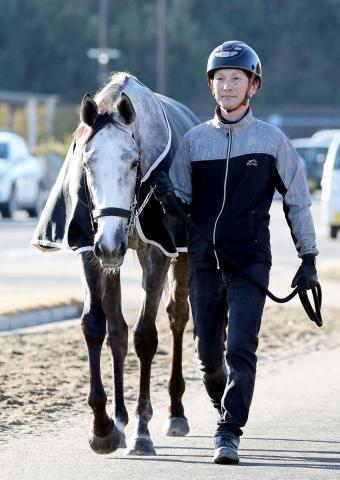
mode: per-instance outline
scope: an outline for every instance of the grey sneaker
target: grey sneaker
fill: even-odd
[[[215,438],[215,442],[214,463],[221,464],[239,464],[239,456],[237,451],[239,444],[240,438],[231,434],[229,435],[217,435]]]

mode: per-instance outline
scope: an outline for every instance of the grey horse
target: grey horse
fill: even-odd
[[[135,351],[140,361],[140,385],[136,409],[137,423],[135,433],[128,446],[128,453],[140,455],[155,454],[148,426],[153,413],[150,397],[150,384],[151,366],[158,345],[156,317],[167,275],[169,280],[169,297],[166,308],[173,337],[172,363],[168,386],[170,401],[165,427],[167,435],[182,436],[190,432],[182,402],[185,385],[182,372],[182,337],[189,315],[187,278],[188,262],[185,246],[184,226],[165,215],[153,194],[152,180],[159,170],[167,170],[184,133],[199,122],[192,112],[178,102],[155,94],[130,74],[120,72],[113,75],[109,83],[93,98],[87,94],[81,104],[81,122],[75,133],[73,142],[37,226],[32,243],[43,250],[70,248],[80,255],[81,263],[81,276],[85,292],[84,307],[81,320],[88,351],[90,374],[90,387],[88,402],[93,412],[88,441],[95,453],[109,453],[126,445],[124,429],[128,422],[128,414],[124,400],[124,363],[127,352],[128,329],[121,310],[121,289],[119,268],[123,263],[127,248],[135,249],[142,268],[142,287],[144,293],[137,320],[133,330]],[[107,397],[102,383],[100,367],[101,351],[105,336],[112,360],[114,383],[112,413],[106,411]]]

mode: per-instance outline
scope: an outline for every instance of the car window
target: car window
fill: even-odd
[[[303,158],[307,165],[311,165],[317,163],[323,164],[325,160],[328,148],[324,147],[298,147],[296,149],[300,156]]]
[[[9,155],[9,152],[8,143],[0,143],[0,158],[3,159],[7,159]]]
[[[340,148],[338,147],[336,154],[336,155],[334,163],[334,169],[338,170],[339,168],[340,170]]]

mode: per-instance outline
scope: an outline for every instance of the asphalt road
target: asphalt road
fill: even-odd
[[[16,221],[0,220],[0,305],[7,310],[21,302],[25,305],[39,303],[39,298],[44,304],[44,297],[48,303],[57,303],[65,299],[75,298],[81,300],[83,296],[83,292],[79,274],[79,259],[75,254],[69,251],[59,251],[51,253],[44,253],[29,244],[35,227],[36,220],[27,219],[23,216],[18,216]],[[123,300],[125,308],[139,308],[141,292],[140,287],[140,278],[141,270],[134,252],[128,251],[124,265],[121,271]]]
[[[29,299],[49,297],[58,301],[64,297],[82,299],[82,288],[79,276],[78,259],[72,252],[43,253],[31,246],[30,242],[36,221],[28,219],[20,213],[14,221],[0,220],[0,305],[7,306],[15,305],[20,299],[24,302]],[[273,263],[270,286],[277,295],[284,296],[290,292],[290,283],[300,262],[298,258],[283,213],[281,200],[274,200],[271,210],[271,236],[273,259]],[[140,277],[141,271],[135,254],[129,250],[121,270],[123,301],[124,308],[138,308],[140,300]],[[316,228],[318,246],[320,251],[318,259],[318,264],[340,258],[340,238],[333,240],[328,237],[328,230],[326,226],[321,224],[320,200],[318,196],[313,196],[312,213]]]
[[[152,480],[204,480],[232,479],[237,480],[336,480],[340,478],[340,442],[338,409],[340,394],[340,385],[338,371],[340,348],[334,350],[315,352],[273,365],[269,371],[262,370],[258,377],[249,421],[240,445],[241,464],[237,466],[216,465],[212,463],[213,445],[213,435],[216,422],[216,416],[200,383],[192,383],[184,397],[184,404],[191,428],[189,435],[183,438],[165,437],[162,433],[162,427],[166,414],[166,393],[153,399],[154,415],[150,427],[157,455],[149,457],[127,457],[122,449],[106,456],[98,456],[91,451],[87,443],[88,415],[83,415],[64,418],[56,423],[45,423],[28,434],[10,438],[1,447],[0,466],[1,480],[61,480],[105,480],[115,478],[122,480],[139,480],[145,478]],[[134,423],[133,417],[127,432],[129,440]]]
[[[181,439],[164,437],[161,432],[167,408],[167,394],[153,400],[155,415],[150,425],[158,456],[146,458],[129,458],[120,450],[109,456],[97,456],[89,449],[86,436],[89,417],[85,415],[63,418],[57,423],[44,423],[32,433],[24,433],[19,437],[9,437],[7,442],[1,445],[0,466],[0,478],[5,480],[28,479],[100,479],[116,478],[132,480],[147,477],[151,479],[226,479],[290,479],[309,480],[324,479],[335,480],[340,478],[340,427],[338,411],[340,388],[337,380],[340,350],[321,351],[272,365],[270,371],[262,370],[258,379],[250,418],[241,446],[241,465],[237,467],[216,466],[212,462],[212,437],[216,419],[201,385],[192,383],[185,395],[184,401],[192,430],[189,436]],[[18,218],[15,222],[0,221],[0,303],[11,298],[14,303],[23,295],[32,296],[38,289],[41,296],[56,293],[82,296],[76,257],[70,253],[43,254],[29,245],[35,221]],[[299,263],[282,211],[280,202],[275,200],[271,213],[272,242],[274,263],[271,284],[276,292],[286,294],[290,290],[288,284]],[[139,305],[140,291],[139,267],[133,255],[129,254],[122,272],[124,305],[135,309]],[[326,227],[320,224],[320,203],[316,197],[312,210],[316,226],[320,254],[319,263],[340,257],[339,240],[328,239]],[[338,283],[337,291],[330,292],[329,298],[338,300]],[[133,420],[127,430],[130,435],[133,427]]]
[[[34,228],[36,223],[36,219],[27,219],[24,213],[19,213],[14,220],[8,220],[0,219],[0,245],[1,259],[4,260],[7,255],[14,251],[19,252],[24,252],[28,255],[32,248],[30,242]],[[274,262],[274,270],[276,264],[281,268],[284,264],[288,267],[292,266],[296,264],[296,255],[295,250],[282,210],[282,202],[279,200],[274,200],[270,211],[271,217],[271,239]],[[340,254],[340,238],[333,240],[329,238],[327,226],[321,223],[321,204],[318,192],[312,198],[312,206],[311,210],[316,229],[317,240],[320,251],[319,261],[332,259]]]

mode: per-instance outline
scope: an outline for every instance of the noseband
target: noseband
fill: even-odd
[[[116,216],[124,218],[128,218],[130,217],[131,209],[130,210],[119,208],[112,207],[109,207],[101,209],[96,209],[92,210],[92,216],[94,220],[101,217],[106,216]]]

